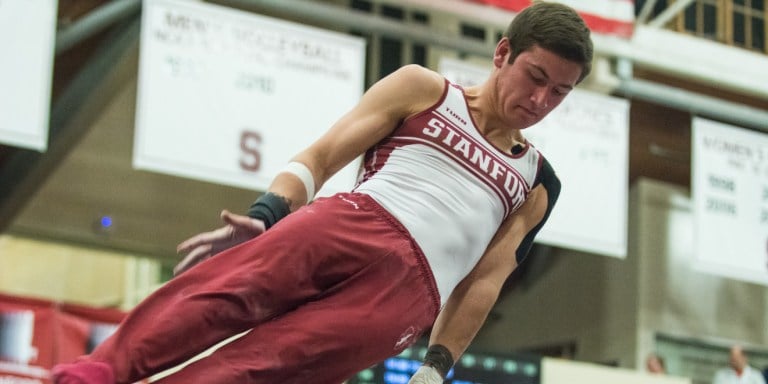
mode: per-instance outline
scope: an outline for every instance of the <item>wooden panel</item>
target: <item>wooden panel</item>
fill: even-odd
[[[633,101],[630,112],[630,182],[632,183],[642,176],[671,183],[690,188],[690,145],[691,133],[690,114],[658,105],[640,101]]]

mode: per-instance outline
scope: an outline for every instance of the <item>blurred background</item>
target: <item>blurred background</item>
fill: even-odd
[[[218,227],[221,209],[244,212],[289,157],[318,136],[373,83],[408,62],[423,65],[468,86],[485,79],[495,44],[514,15],[531,3],[526,0],[0,0],[0,40],[5,52],[0,63],[0,376],[45,381],[48,367],[91,350],[139,300],[171,278],[177,243],[196,233]],[[552,161],[565,185],[561,201],[526,262],[511,276],[493,312],[460,366],[472,377],[455,377],[453,382],[518,383],[558,382],[554,373],[546,377],[547,361],[574,362],[631,375],[601,382],[653,382],[644,362],[651,353],[663,357],[670,381],[709,384],[717,370],[728,366],[730,346],[743,346],[755,371],[768,368],[768,51],[768,9],[762,0],[569,0],[591,27],[596,52],[593,73],[561,107],[525,135]],[[355,382],[399,382],[419,357],[419,345],[398,360],[360,374]],[[343,171],[321,194],[350,187],[355,180],[357,162]]]

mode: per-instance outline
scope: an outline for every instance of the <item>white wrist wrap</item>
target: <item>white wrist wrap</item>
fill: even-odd
[[[306,192],[307,198],[307,202],[311,202],[315,195],[315,185],[314,178],[311,172],[307,166],[302,163],[298,162],[289,162],[280,172],[290,173],[296,176],[301,180],[304,185]]]
[[[444,381],[444,379],[439,373],[436,369],[430,366],[424,366],[422,365],[415,373],[410,379],[409,384],[442,384]]]

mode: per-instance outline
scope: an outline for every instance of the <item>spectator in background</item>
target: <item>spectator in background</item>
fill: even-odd
[[[713,384],[766,384],[766,381],[761,372],[753,367],[749,366],[747,356],[741,346],[736,345],[730,348],[730,354],[729,367],[718,370],[715,375],[713,380]]]
[[[663,358],[656,354],[652,353],[647,356],[646,361],[646,371],[653,374],[658,374],[662,375],[666,374],[665,362],[664,362]]]

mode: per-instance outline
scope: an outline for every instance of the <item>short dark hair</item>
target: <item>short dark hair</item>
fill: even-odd
[[[504,35],[509,41],[511,53],[509,63],[513,62],[519,54],[531,48],[535,45],[550,51],[565,59],[578,63],[582,65],[582,74],[577,82],[581,82],[591,71],[593,51],[593,46],[590,36],[590,31],[585,22],[573,8],[562,4],[550,2],[536,2],[516,15],[508,27]]]

